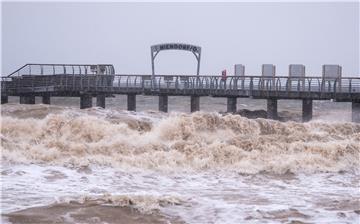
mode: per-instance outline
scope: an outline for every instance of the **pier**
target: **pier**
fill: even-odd
[[[340,77],[330,78],[326,76],[309,77],[301,76],[278,76],[274,74],[269,76],[265,75],[267,69],[265,64],[262,76],[237,75],[225,77],[221,76],[200,75],[188,76],[175,75],[133,74],[116,74],[113,65],[55,64],[27,64],[5,77],[1,77],[1,104],[8,103],[8,96],[18,96],[20,104],[35,104],[35,97],[42,97],[42,104],[51,104],[51,97],[80,97],[80,108],[89,108],[93,106],[92,99],[96,96],[96,106],[106,108],[106,98],[118,94],[127,95],[127,110],[136,111],[136,95],[151,95],[159,99],[158,103],[159,111],[168,112],[168,96],[189,96],[191,112],[199,111],[201,107],[201,97],[205,96],[216,97],[222,97],[227,99],[227,112],[237,112],[236,104],[241,98],[266,99],[268,118],[277,120],[277,101],[284,99],[301,100],[303,122],[310,121],[312,117],[314,100],[331,100],[335,102],[352,102],[352,121],[360,123],[360,77]],[[270,70],[275,72],[275,67]]]

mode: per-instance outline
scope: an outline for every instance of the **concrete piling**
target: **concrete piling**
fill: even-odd
[[[198,96],[192,95],[191,97],[190,108],[191,106],[190,110],[191,112],[195,112],[200,110],[200,97]]]
[[[96,97],[96,106],[98,107],[105,108],[106,104],[106,95],[104,94],[98,94]]]
[[[35,96],[33,95],[21,95],[20,98],[20,104],[35,104]]]
[[[1,98],[1,104],[5,104],[8,103],[8,96],[7,95],[3,95],[2,93]]]
[[[127,110],[130,111],[136,111],[136,94],[127,94]]]
[[[166,112],[168,112],[168,96],[166,95],[159,95],[159,111]]]
[[[235,113],[237,110],[237,98],[235,97],[227,97],[227,112],[230,113]]]
[[[313,103],[312,99],[303,99],[302,102],[302,120],[303,122],[307,122],[311,120],[312,119],[313,111]]]
[[[80,109],[82,109],[91,108],[92,106],[92,95],[90,94],[82,94],[80,97]]]
[[[50,94],[46,94],[42,95],[42,104],[50,104],[50,100],[51,102],[50,98]]]
[[[358,101],[352,101],[352,122],[359,123],[360,123],[360,100],[356,100]]]
[[[274,120],[278,119],[277,106],[277,99],[271,98],[269,99],[267,99],[267,115],[268,119],[274,119]]]

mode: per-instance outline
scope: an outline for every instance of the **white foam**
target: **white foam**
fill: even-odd
[[[306,222],[355,222],[359,220],[359,216],[354,212],[354,208],[339,206],[342,202],[349,204],[356,202],[360,199],[358,188],[359,177],[353,173],[332,174],[328,173],[285,175],[260,174],[256,175],[240,175],[235,173],[221,172],[191,172],[167,174],[151,171],[131,171],[108,167],[90,167],[91,172],[84,172],[62,167],[52,166],[24,165],[12,165],[8,167],[3,167],[2,172],[8,170],[6,175],[2,178],[4,194],[2,200],[2,212],[5,213],[31,207],[58,203],[75,201],[81,203],[89,202],[101,204],[131,206],[146,214],[156,210],[170,216],[178,216],[188,223],[248,223],[281,222],[289,219]],[[53,171],[64,174],[65,178],[50,180],[46,177]],[[345,213],[345,217],[338,217],[339,212]]]
[[[191,170],[227,170],[246,173],[270,172],[274,173],[299,172],[333,172],[354,170],[358,171],[360,164],[359,158],[360,148],[360,125],[353,123],[340,123],[312,122],[304,124],[292,122],[284,123],[262,119],[251,120],[237,115],[229,115],[223,116],[216,113],[208,113],[200,112],[191,114],[173,113],[168,116],[156,114],[136,113],[94,109],[82,111],[71,109],[65,109],[62,113],[50,114],[42,119],[26,118],[22,119],[6,116],[2,118],[2,145],[3,160],[12,163],[20,163],[24,164],[35,163],[77,167],[92,164],[115,167],[149,169],[166,171]]]
[[[91,200],[101,203],[125,204],[131,199],[133,206],[145,213],[157,210],[171,216],[180,216],[186,223],[266,223],[298,221],[320,223],[359,222],[359,215],[355,213],[356,203],[360,200],[359,183],[360,124],[316,121],[304,124],[292,122],[284,123],[262,119],[250,120],[239,116],[200,112],[192,114],[174,113],[168,114],[149,112],[136,113],[115,110],[59,108],[38,106],[26,116],[25,109],[13,110],[2,117],[1,139],[2,153],[1,179],[2,187],[2,214],[26,208],[74,200],[80,202]]]

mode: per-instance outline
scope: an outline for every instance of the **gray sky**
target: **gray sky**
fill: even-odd
[[[246,65],[246,75],[256,75],[261,73],[261,64],[270,63],[277,65],[277,74],[287,75],[289,63],[305,63],[307,75],[320,75],[322,64],[342,64],[344,76],[359,75],[359,2],[351,3],[313,3],[309,2],[297,3],[278,2],[274,3],[122,3],[45,3],[15,3],[7,2],[2,4],[2,74],[6,75],[26,63],[113,63],[118,74],[151,74],[150,48],[152,44],[167,42],[182,42],[195,44],[202,47],[202,54],[200,74],[212,75],[219,74],[222,69],[228,69],[232,75],[235,62]],[[156,74],[196,74],[196,59],[189,51],[161,51],[156,60]]]

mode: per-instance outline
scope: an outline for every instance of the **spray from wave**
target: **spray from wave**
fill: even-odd
[[[114,111],[109,110],[101,111],[92,109],[83,111],[72,109],[66,109],[57,113],[51,113],[39,119],[33,118],[20,118],[7,115],[2,117],[1,135],[3,160],[10,163],[59,165],[70,167],[80,167],[94,165],[128,168],[137,168],[163,171],[188,170],[225,170],[243,173],[254,173],[265,172],[282,174],[288,172],[322,172],[359,171],[360,139],[360,125],[352,123],[335,123],[317,122],[303,123],[288,122],[284,123],[263,119],[252,120],[236,115],[221,115],[217,113],[198,112],[191,114],[178,114],[162,115],[149,113],[144,115],[127,113],[118,114]]]

